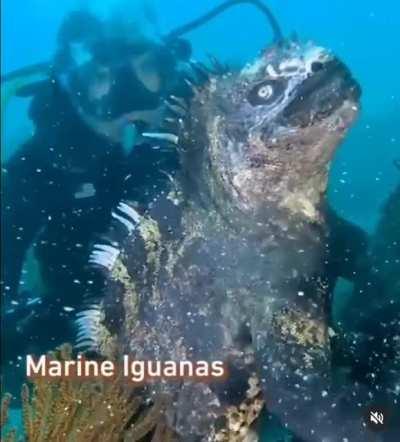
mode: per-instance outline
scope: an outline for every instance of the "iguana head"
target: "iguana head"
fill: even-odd
[[[202,153],[201,164],[202,174],[196,180],[208,184],[215,200],[228,201],[247,214],[264,214],[267,209],[281,209],[310,218],[316,218],[316,208],[326,187],[328,168],[332,155],[357,115],[359,106],[360,88],[345,65],[328,51],[311,43],[305,44],[291,43],[270,48],[252,64],[245,67],[241,72],[211,79],[210,84],[195,97],[192,107],[190,139]],[[187,162],[186,167],[193,176],[198,174],[200,165]]]

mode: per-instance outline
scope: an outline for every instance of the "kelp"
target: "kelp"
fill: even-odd
[[[21,394],[22,398],[22,411],[25,442],[116,442],[157,440],[153,435],[159,434],[158,426],[163,425],[163,415],[167,405],[165,400],[156,398],[153,402],[145,401],[139,389],[123,382],[117,377],[111,380],[107,380],[55,379],[50,380],[42,377],[35,377],[30,384],[23,385]],[[51,358],[61,360],[71,360],[72,349],[69,345],[65,345],[47,355]],[[2,426],[7,420],[8,410],[11,397],[7,394],[2,401]],[[11,442],[16,442],[15,432],[11,432],[1,440]]]

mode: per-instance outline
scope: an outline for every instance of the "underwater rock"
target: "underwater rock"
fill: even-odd
[[[229,411],[233,405],[242,409],[250,399],[246,396],[251,378],[257,377],[268,410],[277,415],[284,425],[306,441],[365,441],[366,433],[358,403],[368,403],[370,396],[357,384],[334,385],[331,376],[331,353],[329,328],[331,300],[327,271],[330,255],[325,197],[329,164],[336,149],[357,116],[360,88],[345,65],[323,48],[308,44],[287,43],[271,47],[255,62],[238,73],[215,75],[202,66],[202,87],[196,84],[200,74],[186,81],[193,91],[193,99],[188,102],[172,97],[164,128],[147,136],[178,150],[182,169],[170,177],[169,189],[160,191],[146,211],[133,201],[122,202],[113,214],[115,224],[107,240],[96,246],[91,261],[106,273],[108,281],[104,297],[92,300],[79,319],[79,344],[114,359],[126,353],[145,360],[221,360],[228,363],[230,376],[227,381],[205,384],[189,382],[148,385],[149,394],[155,391],[174,398],[175,407],[167,416],[169,424],[177,430],[183,440],[212,440],[212,434],[227,434],[220,424],[230,426]],[[252,425],[261,407],[256,416],[240,429],[242,440],[253,437]]]
[[[381,218],[369,244],[367,257],[369,270],[357,273],[354,286],[343,316],[343,338],[348,358],[346,362],[352,371],[352,375],[357,381],[369,384],[374,388],[380,401],[386,404],[394,413],[397,408],[397,418],[400,423],[400,406],[398,398],[400,391],[400,226],[400,186],[397,186],[383,208]],[[400,431],[399,425],[392,431]],[[396,440],[396,436],[393,437],[387,441]]]
[[[377,340],[381,345],[372,360],[381,362],[377,365],[381,370],[381,374],[377,376],[381,389],[392,393],[392,427],[392,439],[386,440],[396,440],[400,432],[400,403],[399,399],[400,391],[400,184],[392,194],[385,205],[381,220],[376,231],[373,243],[372,255],[374,259],[374,269],[382,282],[383,291],[380,293],[381,303],[377,311],[372,312],[371,317],[375,320],[372,322],[380,324],[377,328],[380,332]]]
[[[380,222],[374,236],[372,248],[372,256],[382,264],[377,270],[381,275],[381,279],[386,281],[386,293],[391,292],[396,300],[400,299],[400,234],[400,186],[397,186],[385,205]]]

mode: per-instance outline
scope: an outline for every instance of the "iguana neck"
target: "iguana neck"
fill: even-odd
[[[220,183],[216,175],[203,168],[198,171],[196,180],[183,180],[182,192],[186,201],[186,221],[213,230],[225,231],[230,234],[245,237],[256,237],[265,236],[298,238],[301,240],[313,229],[323,230],[325,222],[325,201],[321,199],[321,194],[311,194],[306,190],[312,185],[286,193],[283,198],[273,200],[260,211],[243,211]]]
[[[311,219],[303,214],[294,213],[285,208],[270,208],[266,210],[264,219],[259,214],[254,218],[248,214],[241,211],[226,198],[200,198],[198,194],[187,196],[183,219],[186,232],[197,232],[199,236],[206,240],[211,237],[223,235],[227,238],[235,238],[239,241],[245,241],[255,246],[255,253],[261,252],[256,250],[264,244],[273,245],[277,247],[288,247],[296,250],[306,248],[308,243],[311,247],[319,247],[326,234],[325,215],[321,207],[318,211],[318,217]]]

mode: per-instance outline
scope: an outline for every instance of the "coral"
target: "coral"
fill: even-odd
[[[8,422],[8,417],[9,407],[11,400],[11,395],[7,394],[2,398],[1,405],[1,415],[0,422],[1,440],[4,442],[17,442],[16,431],[12,429],[8,431],[4,431],[4,428]]]
[[[1,407],[1,412],[0,423],[0,427],[3,428],[5,424],[6,424],[8,420],[8,416],[9,406],[11,399],[11,395],[7,394],[2,398]]]
[[[164,400],[155,398],[154,404],[145,403],[138,389],[128,384],[123,384],[120,378],[104,381],[95,380],[61,379],[47,379],[39,377],[32,379],[32,386],[24,385],[22,389],[22,410],[26,442],[115,442],[157,440],[153,434],[157,434],[159,425],[163,425],[163,414],[167,404]],[[70,360],[72,355],[72,348],[68,345],[64,345],[54,352],[49,353],[49,357],[61,360]],[[10,397],[6,396],[3,402],[6,406],[2,408],[2,419],[6,419]],[[10,438],[3,441],[15,441],[10,434]]]
[[[117,378],[108,381],[68,379],[54,379],[50,380],[40,377],[32,379],[31,385],[23,385],[21,393],[25,442],[177,442],[183,441],[166,423],[165,415],[169,412],[170,404],[168,398],[160,395],[153,400],[151,404],[145,401],[137,388],[124,384]],[[212,429],[209,441],[235,441],[239,442],[259,440],[251,428],[259,416],[264,404],[257,379],[251,377],[245,401],[236,407],[229,407],[218,429]],[[60,360],[70,360],[72,355],[72,347],[65,345],[47,355]],[[11,395],[6,394],[2,400],[1,415],[1,429],[7,422]],[[12,430],[6,434],[2,433],[2,442],[18,442],[16,431]]]

